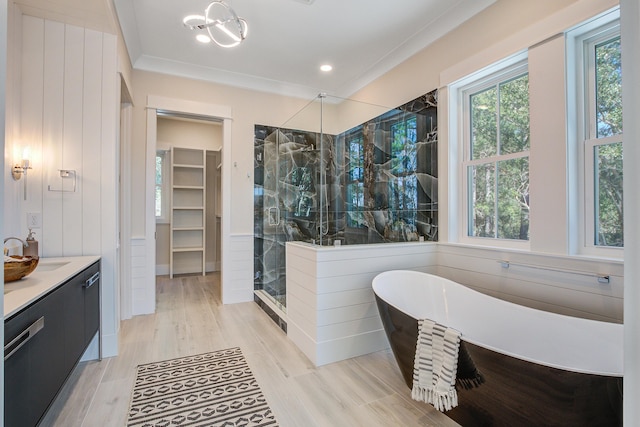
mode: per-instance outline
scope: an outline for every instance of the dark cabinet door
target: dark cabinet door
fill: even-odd
[[[80,273],[68,281],[60,290],[64,295],[64,303],[63,307],[64,315],[64,367],[67,372],[71,371],[79,360],[85,348],[84,337],[84,291],[83,287],[84,281],[84,274]]]
[[[59,289],[38,302],[32,307],[36,317],[44,316],[44,329],[28,343],[30,358],[29,369],[32,374],[31,392],[33,396],[34,408],[38,408],[38,420],[43,416],[64,382],[68,373],[65,369],[64,357],[62,349],[64,344],[64,328],[61,309],[65,296]]]
[[[4,365],[5,387],[5,403],[4,426],[21,425],[20,421],[24,420],[26,425],[34,425],[37,420],[34,413],[30,416],[30,390],[24,385],[34,383],[29,368],[29,349],[28,338],[43,331],[36,331],[36,327],[29,333],[29,329],[37,319],[30,323],[30,319],[25,316],[16,316],[5,323],[5,360]],[[26,342],[21,347],[17,348],[22,342]]]
[[[98,261],[34,303],[5,321],[5,401],[4,426],[34,427],[44,415],[99,328],[100,322],[100,262]]]
[[[99,329],[100,325],[100,277],[101,275],[100,262],[98,261],[86,270],[84,284],[84,345],[87,347]]]
[[[64,293],[56,290],[5,322],[5,426],[34,426],[45,413],[67,376],[64,366],[64,336],[63,313]],[[7,345],[17,338],[16,342],[7,349]],[[18,348],[20,342],[25,343]]]

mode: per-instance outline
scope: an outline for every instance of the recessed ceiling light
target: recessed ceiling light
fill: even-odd
[[[202,43],[207,43],[211,42],[211,40],[209,36],[204,34],[199,34],[196,36],[196,40]]]
[[[328,64],[325,64],[320,66],[320,70],[324,72],[328,72],[332,70],[333,68],[332,66]]]

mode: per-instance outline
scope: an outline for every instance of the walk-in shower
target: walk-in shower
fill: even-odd
[[[254,145],[254,287],[259,298],[266,298],[280,310],[286,311],[285,246],[286,241],[302,241],[318,245],[342,245],[401,242],[424,240],[436,241],[438,236],[437,157],[437,92],[433,91],[397,108],[389,108],[357,101],[341,99],[321,94],[280,127],[256,125]]]

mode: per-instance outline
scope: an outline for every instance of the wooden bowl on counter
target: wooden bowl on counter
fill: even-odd
[[[28,275],[34,271],[38,264],[39,259],[37,257],[12,255],[11,257],[19,261],[12,262],[4,262],[4,282],[6,283],[18,280]]]

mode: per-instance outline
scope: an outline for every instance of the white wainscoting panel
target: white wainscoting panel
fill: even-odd
[[[253,301],[253,234],[230,234],[230,240],[229,251],[221,253],[223,257],[229,257],[228,263],[223,263],[227,268],[222,270],[223,280],[224,286],[222,292],[222,298],[223,304],[229,304]]]
[[[323,247],[297,242],[288,242],[286,252],[287,298],[287,335],[307,356],[317,366],[334,362],[388,348],[388,342],[380,319],[371,285],[372,279],[380,272],[395,269],[405,269],[435,273],[435,266],[437,245],[433,243],[411,243],[360,245],[333,247]]]
[[[147,246],[145,238],[131,238],[131,262],[132,306],[132,315],[148,314],[155,312],[155,289],[149,289],[149,279],[147,276],[147,257],[146,252]]]

